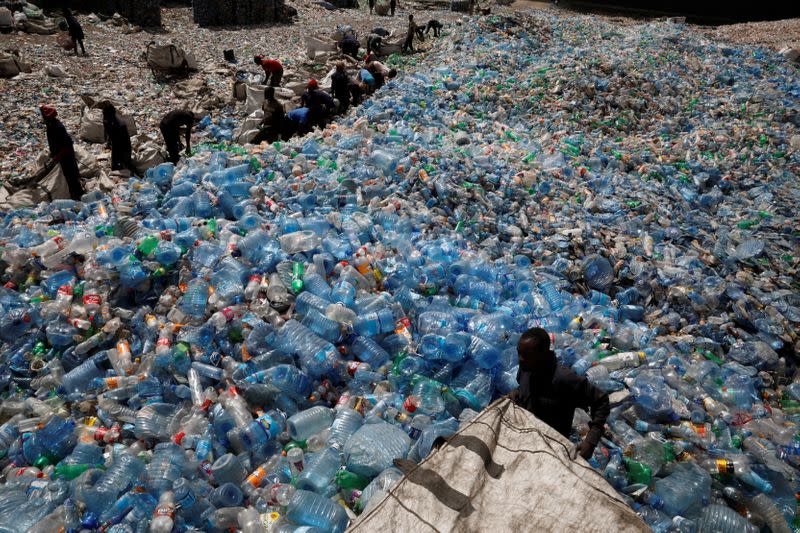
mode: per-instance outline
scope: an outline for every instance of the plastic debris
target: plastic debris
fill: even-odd
[[[354,513],[374,504],[399,478],[393,459],[421,460],[476,412],[516,387],[516,339],[530,326],[549,330],[559,361],[611,393],[613,408],[605,437],[590,461],[655,530],[785,531],[796,518],[799,394],[795,368],[800,302],[798,291],[798,151],[788,143],[797,130],[797,72],[775,52],[715,45],[678,24],[654,23],[620,27],[583,17],[571,19],[519,14],[467,23],[459,36],[432,49],[425,68],[403,74],[325,133],[266,147],[200,146],[196,155],[177,166],[161,164],[106,195],[92,191],[79,202],[63,200],[6,213],[0,226],[2,244],[0,457],[6,478],[0,493],[0,522],[13,530],[189,528],[212,531],[306,526],[341,533]],[[573,428],[576,441],[589,428],[580,413]]]

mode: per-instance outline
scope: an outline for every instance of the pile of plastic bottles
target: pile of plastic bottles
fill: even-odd
[[[354,516],[376,502],[401,477],[392,460],[426,458],[437,438],[449,436],[493,400],[516,388],[518,336],[535,325],[551,331],[558,360],[610,393],[613,408],[606,435],[590,461],[656,531],[788,531],[796,513],[800,386],[794,375],[800,296],[798,292],[798,153],[786,144],[797,127],[797,73],[766,51],[719,48],[675,24],[616,27],[586,19],[524,18],[523,26],[510,19],[488,18],[429,56],[434,67],[398,78],[324,136],[250,151],[206,150],[177,167],[162,164],[108,197],[89,192],[80,203],[66,200],[6,214],[0,226],[3,287],[0,291],[0,466],[0,531],[215,531],[342,532]],[[577,416],[575,440],[588,429],[586,416]]]

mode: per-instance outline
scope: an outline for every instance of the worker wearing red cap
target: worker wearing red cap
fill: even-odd
[[[282,65],[278,60],[270,59],[265,59],[262,55],[258,55],[253,57],[255,64],[260,65],[265,72],[265,84],[271,86],[276,87],[280,86],[283,73],[283,69]]]
[[[40,109],[46,128],[46,133],[52,162],[60,165],[68,186],[71,199],[78,201],[84,193],[80,180],[80,176],[73,146],[73,141],[63,124],[57,118],[57,111],[53,106],[43,105]]]
[[[326,124],[328,114],[333,112],[335,108],[335,103],[329,94],[319,89],[319,85],[316,79],[310,79],[307,85],[307,89],[301,97],[302,105],[309,109],[309,121],[312,127],[317,126],[324,128]]]

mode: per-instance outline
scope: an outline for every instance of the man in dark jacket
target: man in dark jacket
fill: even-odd
[[[429,20],[425,28],[425,35],[427,35],[432,29],[434,33],[434,37],[439,37],[441,30],[443,27],[442,23],[435,19],[431,19],[433,20]]]
[[[132,162],[132,150],[130,136],[127,126],[117,115],[115,107],[109,104],[103,110],[103,116],[104,130],[106,141],[106,145],[111,148],[111,158],[112,170],[118,170],[127,169],[134,173],[136,172]]]
[[[331,86],[333,97],[339,101],[339,111],[344,112],[349,108],[351,97],[349,87],[351,81],[346,71],[344,62],[339,61],[336,65],[336,69],[331,78]]]
[[[369,55],[374,53],[376,54],[380,54],[383,41],[382,42],[383,37],[380,35],[375,33],[370,33],[367,38],[366,42],[367,54]]]
[[[311,127],[318,126],[324,130],[327,120],[328,114],[334,110],[335,105],[330,95],[320,89],[316,79],[312,79],[308,82],[307,89],[301,97],[302,106],[309,108],[309,122]]]
[[[265,141],[271,143],[277,141],[281,134],[285,117],[285,111],[282,104],[275,98],[274,94],[275,90],[274,87],[266,87],[264,91],[265,100],[262,106],[263,116],[261,129],[251,141],[252,144],[259,144]]]
[[[342,54],[348,55],[358,60],[359,44],[354,35],[347,33],[343,38],[339,45]]]
[[[39,108],[45,122],[47,139],[52,162],[60,164],[70,192],[71,199],[78,201],[84,193],[80,180],[80,175],[75,155],[72,139],[61,122],[57,118],[57,112],[55,108],[44,104]]]
[[[68,32],[72,40],[72,44],[77,57],[78,53],[78,46],[79,44],[83,55],[87,55],[84,46],[83,41],[85,37],[83,30],[80,24],[71,13],[68,8],[64,8],[63,12],[68,28]]]
[[[574,459],[579,454],[585,459],[590,459],[604,431],[604,424],[610,412],[608,395],[596,388],[584,377],[578,376],[568,368],[558,365],[555,354],[550,348],[550,337],[543,328],[531,328],[521,336],[518,345],[519,369],[517,379],[520,387],[510,395],[517,404],[531,412],[538,418],[569,439],[575,408],[582,408],[591,414],[590,430],[584,439],[570,451]]]
[[[160,123],[160,127],[169,155],[169,161],[176,164],[180,159],[181,144],[180,140],[181,134],[181,129],[185,127],[186,155],[190,155],[191,151],[191,134],[193,125],[195,121],[195,116],[193,112],[186,110],[175,110],[166,114],[162,119]]]

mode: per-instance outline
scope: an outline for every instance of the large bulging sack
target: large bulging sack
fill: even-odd
[[[16,76],[22,72],[31,72],[30,66],[25,63],[17,57],[13,55],[0,53],[0,78],[11,78]]]
[[[347,530],[352,533],[369,533],[377,531],[560,531],[643,533],[651,530],[597,471],[582,459],[573,460],[569,457],[570,441],[507,398],[502,398],[491,405],[463,427],[440,448],[418,464],[411,461],[398,461],[395,466],[405,474],[379,502],[380,494],[369,501],[369,508]]]
[[[70,199],[69,187],[59,164],[55,164],[46,175],[37,181],[14,193],[9,195],[7,191],[0,195],[0,209],[13,209],[21,207],[37,205],[42,202],[49,202],[56,199]]]
[[[264,102],[264,93],[265,85],[253,84],[246,84],[246,100],[245,109],[248,114],[261,109]],[[295,96],[295,92],[289,88],[279,87],[275,87],[275,98],[285,106]]]
[[[337,47],[336,42],[328,38],[316,36],[306,36],[305,40],[306,42],[307,54],[310,60],[316,57],[317,52],[337,52]]]
[[[81,118],[79,134],[80,138],[88,142],[97,143],[104,143],[105,139],[103,121],[102,109],[98,108],[84,108],[84,112]],[[134,121],[132,117],[117,111],[117,114],[126,125],[130,136],[135,136],[138,132]]]
[[[148,169],[163,163],[165,160],[160,148],[160,146],[153,141],[147,141],[140,146],[133,158],[133,162],[138,172],[143,173]]]
[[[46,35],[51,35],[57,33],[59,29],[55,22],[51,19],[37,20],[32,20],[29,18],[22,22],[21,26],[24,31],[31,34]]]
[[[6,7],[0,7],[0,30],[9,29],[13,28],[14,24],[13,16],[10,10]]]
[[[248,143],[253,139],[260,129],[263,118],[263,111],[259,108],[248,115],[248,116],[236,132],[234,136],[235,141],[240,144],[244,144]]]
[[[261,109],[264,99],[264,93],[265,85],[247,84],[246,87],[246,100],[245,109],[248,114],[250,114],[257,110]]]
[[[378,2],[375,7],[375,13],[380,16],[385,16],[389,14],[390,10],[390,6],[388,2]]]
[[[197,62],[193,53],[188,52],[173,44],[165,45],[158,45],[152,43],[148,45],[146,52],[146,60],[149,68],[154,69],[162,69],[167,70],[184,68],[190,70],[197,70]]]

